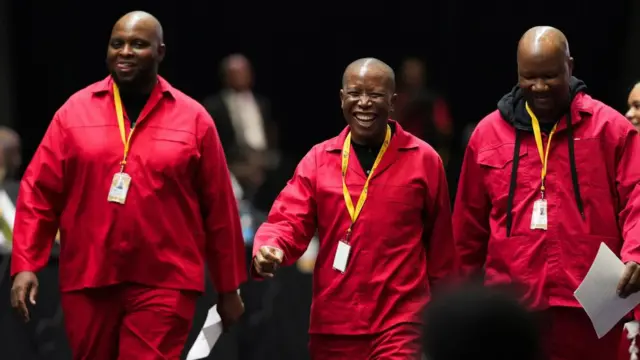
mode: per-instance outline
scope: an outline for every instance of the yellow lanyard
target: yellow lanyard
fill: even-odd
[[[348,133],[343,145],[342,156],[342,177],[343,193],[345,201],[351,220],[351,224],[348,230],[348,235],[351,231],[352,227],[359,215],[363,207],[367,197],[369,183],[384,154],[388,148],[391,136],[391,129],[389,125],[387,125],[385,139],[383,143],[365,183],[355,208],[354,207],[351,197],[346,184],[346,177],[351,145],[351,133]]]
[[[541,189],[542,195],[544,198],[545,186],[545,180],[547,173],[547,168],[549,151],[552,139],[552,137],[556,131],[557,127],[557,122],[554,126],[549,134],[549,137],[547,143],[546,152],[544,149],[542,141],[541,132],[539,121],[526,102],[526,109],[528,113],[531,118],[534,135],[540,158],[542,163],[541,178]]]
[[[132,127],[127,138],[126,134],[126,130],[124,122],[124,116],[120,94],[117,86],[114,82],[113,86],[114,94],[114,100],[117,119],[122,141],[124,146],[124,151],[123,158],[121,162],[121,167],[120,172],[123,172],[126,162],[128,154],[130,147],[132,135],[134,131]]]

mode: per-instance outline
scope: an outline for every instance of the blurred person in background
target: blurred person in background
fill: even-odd
[[[0,252],[3,260],[10,257],[12,246],[12,236],[15,213],[15,201],[17,197],[17,193],[18,187],[11,186],[7,189],[4,184],[4,180],[7,173],[6,152],[0,150]],[[0,140],[0,148],[2,147],[1,138]],[[10,281],[10,276],[5,279]]]
[[[251,262],[253,237],[258,223],[264,219],[278,192],[286,182],[292,171],[281,171],[286,158],[279,150],[277,125],[272,118],[271,103],[267,97],[255,91],[255,73],[250,61],[244,54],[234,53],[223,58],[220,65],[221,90],[204,98],[203,105],[215,122],[228,162],[230,172],[243,191],[238,201],[244,240],[246,258]],[[235,351],[241,359],[253,359],[262,357],[265,351],[270,345],[274,334],[265,334],[267,328],[280,325],[274,322],[266,304],[277,286],[252,282],[248,282],[242,288],[246,313],[240,324],[232,334],[226,336],[225,341],[232,337],[232,341],[223,342],[214,349],[214,357]]]
[[[423,341],[424,352],[427,360],[468,360],[475,359],[498,360],[541,360],[542,351],[540,335],[534,315],[527,311],[507,290],[487,288],[480,284],[469,283],[436,296],[426,307],[425,315]]]
[[[546,350],[552,360],[600,360],[617,358],[622,327],[622,321],[602,338],[598,338],[589,318],[573,295],[584,278],[603,242],[627,265],[617,290],[619,296],[625,297],[640,290],[640,227],[636,226],[640,217],[640,140],[635,129],[619,112],[586,94],[586,84],[572,76],[573,62],[566,37],[557,29],[542,26],[527,30],[518,44],[517,58],[519,83],[498,102],[498,109],[484,118],[471,136],[464,160],[453,217],[454,232],[463,274],[472,274],[484,271],[486,284],[519,284],[522,302],[538,312],[545,323],[542,329]]]
[[[71,96],[56,113],[21,182],[16,212],[11,272],[14,279],[11,294],[12,306],[28,321],[38,293],[38,280],[35,274],[46,265],[56,231],[61,228],[60,286],[65,328],[74,359],[93,360],[179,358],[192,324],[196,300],[204,289],[205,260],[219,296],[218,311],[226,328],[238,320],[243,311],[243,305],[237,290],[246,277],[244,250],[237,208],[223,151],[213,122],[203,107],[158,75],[158,67],[165,54],[162,26],[151,14],[137,11],[124,15],[113,27],[107,49],[106,59],[110,75]]]
[[[640,317],[640,309],[636,309],[633,313],[634,317],[634,321],[627,322],[624,326],[623,335],[621,341],[619,360],[638,360],[640,351],[638,344],[640,332],[640,324],[638,320]],[[626,117],[640,133],[640,83],[636,83],[633,87],[628,96],[628,109],[626,113]]]
[[[0,238],[0,246],[6,245],[10,246],[14,224],[15,214],[15,205],[17,200],[19,188],[19,180],[18,176],[21,165],[21,141],[19,135],[11,128],[4,126],[0,126],[0,152],[1,156],[0,173]]]
[[[0,149],[4,152],[5,158],[5,172],[2,177],[3,183],[6,184],[17,184],[20,180],[19,175],[22,165],[22,154],[21,141],[20,137],[16,131],[6,126],[0,126]]]
[[[318,229],[319,245],[313,276],[313,299],[311,307],[309,348],[312,360],[415,359],[420,349],[422,310],[430,297],[456,268],[451,225],[450,202],[442,160],[431,146],[407,132],[396,122],[388,118],[395,101],[395,75],[389,66],[377,59],[368,58],[355,61],[346,68],[340,93],[343,114],[348,126],[336,137],[314,146],[300,162],[292,178],[274,203],[266,222],[260,226],[255,238],[253,272],[259,278],[272,277],[277,267],[293,265],[303,254]]]
[[[398,84],[398,96],[394,110],[393,117],[411,134],[425,141],[435,148],[443,159],[445,166],[448,162],[453,130],[453,123],[447,102],[442,96],[428,85],[428,75],[425,63],[417,58],[407,58],[402,64],[400,71],[400,76]]]
[[[39,272],[39,276],[53,280],[52,286],[43,286],[40,292],[43,297],[52,297],[50,303],[33,313],[31,321],[25,326],[20,324],[20,319],[11,312],[0,312],[0,334],[11,334],[11,337],[1,337],[0,342],[3,359],[36,359],[67,354],[66,347],[61,345],[58,334],[63,333],[62,317],[55,314],[59,311],[58,291],[55,280],[59,276],[55,260]],[[7,126],[0,126],[0,293],[9,294],[11,289],[11,280],[10,265],[14,225],[17,199],[20,185],[18,176],[21,165],[21,140],[17,132]],[[59,253],[59,238],[57,237],[52,249],[52,256],[56,258]],[[0,305],[10,310],[10,298],[4,296]]]
[[[223,59],[221,66],[221,73],[224,87],[221,91],[205,98],[203,104],[215,122],[219,133],[221,142],[228,160],[230,170],[242,186],[246,194],[258,208],[266,212],[283,184],[274,189],[272,183],[280,164],[281,155],[278,149],[278,135],[277,128],[271,117],[271,105],[267,98],[253,91],[254,79],[253,70],[248,59],[243,54],[233,54]],[[263,194],[265,191],[273,194],[271,196]]]

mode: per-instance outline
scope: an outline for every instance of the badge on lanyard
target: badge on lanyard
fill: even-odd
[[[351,133],[349,132],[346,137],[343,145],[342,156],[342,177],[343,193],[347,209],[351,219],[351,223],[344,240],[339,240],[333,264],[333,268],[343,273],[346,271],[351,248],[349,244],[349,238],[351,234],[353,226],[363,207],[367,197],[369,183],[384,154],[388,148],[391,136],[391,128],[387,124],[385,139],[381,147],[365,183],[355,208],[354,207],[349,191],[346,184],[346,177],[351,145]]]
[[[534,202],[531,220],[531,224],[530,228],[533,230],[547,230],[548,226],[548,212],[547,201],[545,197],[545,192],[546,190],[545,183],[547,172],[548,156],[552,138],[557,128],[557,123],[551,130],[545,151],[542,140],[540,125],[538,120],[531,110],[527,102],[526,109],[531,118],[534,135],[538,151],[542,163],[541,176],[541,185],[540,189],[541,193],[541,198]]]
[[[125,173],[116,173],[113,178],[110,190],[109,189],[108,201],[123,204],[125,203],[129,187],[131,181],[131,177]]]
[[[351,246],[344,241],[338,241],[338,245],[334,259],[333,266],[334,269],[344,273],[346,269],[351,248]]]
[[[124,172],[124,170],[134,129],[132,128],[127,138],[125,131],[124,117],[119,90],[116,84],[113,84],[114,96],[114,100],[118,124],[123,144],[124,145],[123,158],[120,164],[121,166],[119,172],[115,174],[112,180],[107,199],[110,202],[125,204],[127,195],[131,182],[131,176]]]
[[[547,230],[547,203],[546,199],[540,199],[534,202],[532,217],[531,222],[531,229],[534,230],[538,229],[541,230]]]

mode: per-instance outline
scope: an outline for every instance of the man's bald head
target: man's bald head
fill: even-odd
[[[522,90],[525,99],[541,122],[554,122],[564,114],[571,99],[571,81],[573,66],[573,60],[570,56],[568,41],[563,33],[558,29],[547,26],[539,26],[529,29],[521,38],[518,45],[517,58],[519,81],[519,86]]]
[[[373,58],[361,58],[349,64],[345,70],[343,76],[343,87],[345,87],[347,82],[348,77],[357,74],[361,77],[370,72],[374,72],[386,78],[388,82],[391,92],[395,92],[395,73],[391,67],[379,59]]]
[[[159,44],[163,44],[163,29],[160,23],[157,18],[150,14],[146,12],[142,11],[133,11],[126,14],[119,19],[115,24],[113,28],[112,32],[116,31],[116,29],[128,29],[141,26],[147,29],[152,30]]]
[[[553,27],[547,26],[537,26],[526,31],[519,41],[518,50],[518,54],[527,55],[548,54],[559,52],[569,59],[570,55],[569,45],[566,37],[561,31]]]

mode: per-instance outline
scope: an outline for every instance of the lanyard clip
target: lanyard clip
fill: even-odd
[[[351,224],[347,231],[346,235],[345,236],[344,241],[347,245],[348,244],[351,236],[352,230],[352,228],[353,224]]]

